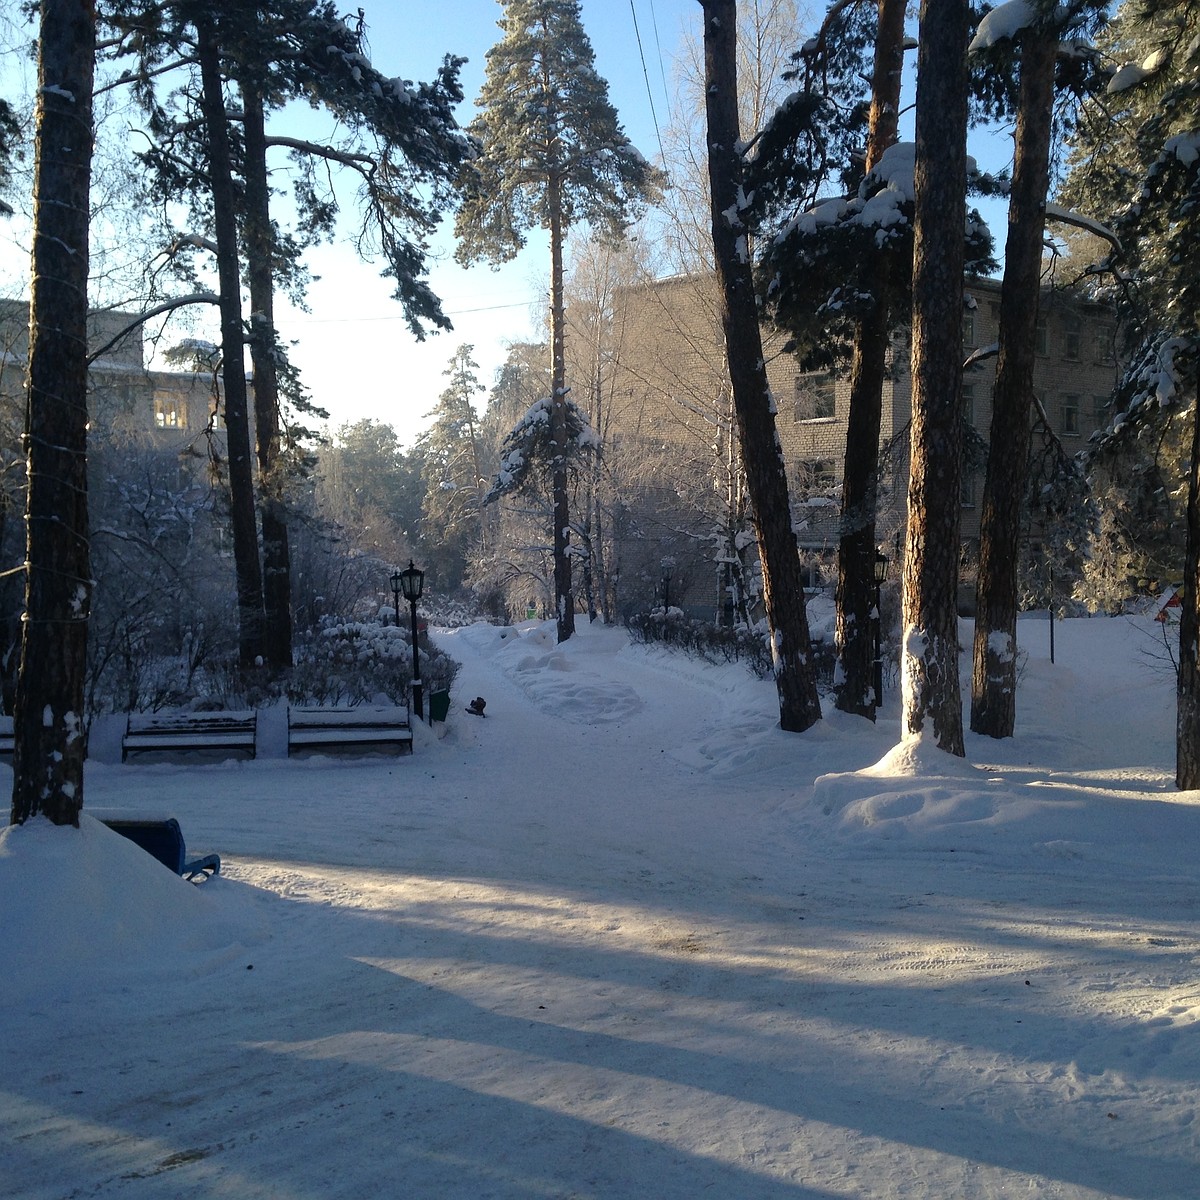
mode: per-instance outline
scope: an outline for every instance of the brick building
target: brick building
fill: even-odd
[[[96,357],[89,370],[89,414],[91,427],[98,436],[133,436],[159,449],[180,452],[203,437],[211,424],[217,429],[223,428],[219,415],[214,419],[214,382],[211,376],[199,372],[150,370],[146,365],[142,326],[137,324],[137,314],[99,310],[89,315],[89,346]],[[25,367],[28,350],[28,305],[24,301],[0,300],[0,399],[6,414],[5,425],[19,424],[18,416],[24,412]]]
[[[615,534],[628,596],[631,574],[645,588],[658,588],[656,560],[671,559],[672,601],[704,616],[726,602],[730,586],[728,561],[746,535],[739,523],[745,500],[738,493],[736,449],[714,279],[687,275],[624,290],[619,296],[615,316],[616,351],[606,432],[610,457],[640,459],[652,484],[641,496],[634,486]],[[795,358],[782,352],[782,339],[764,332],[768,374],[777,409],[777,429],[786,466],[795,525],[814,585],[828,580],[838,540],[840,487],[846,439],[849,380],[842,374],[802,372]],[[1038,325],[1034,387],[1036,404],[1068,453],[1083,446],[1092,431],[1103,424],[1116,378],[1115,317],[1104,307],[1049,290],[1044,293]],[[904,519],[911,392],[908,337],[902,331],[893,342],[882,407],[881,442],[882,462],[879,525],[881,540],[890,541]],[[965,420],[985,443],[990,429],[996,358],[986,352],[998,339],[1000,286],[994,279],[969,280],[963,326]],[[962,535],[967,551],[978,538],[984,466],[965,469],[962,484]]]

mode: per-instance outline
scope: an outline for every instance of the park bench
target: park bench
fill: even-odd
[[[14,744],[15,740],[14,721],[13,716],[0,714],[0,758],[11,758],[14,754]]]
[[[288,756],[341,751],[382,751],[402,754],[411,752],[413,741],[408,706],[357,706],[339,707],[288,707]]]
[[[126,761],[131,754],[161,753],[216,752],[224,756],[254,758],[256,751],[257,711],[243,711],[184,713],[130,713],[122,743],[122,761]]]
[[[189,860],[181,828],[176,818],[125,817],[102,817],[103,824],[132,841],[178,875],[192,882],[201,882],[220,872],[220,857],[212,854]]]

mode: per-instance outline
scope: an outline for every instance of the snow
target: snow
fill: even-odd
[[[1110,95],[1116,95],[1129,90],[1155,74],[1169,61],[1169,54],[1164,48],[1158,48],[1139,63],[1129,62],[1125,63],[1114,73],[1107,86],[1106,93]]]
[[[1182,163],[1187,166],[1194,164],[1200,156],[1200,130],[1193,130],[1172,137],[1164,144],[1164,154],[1175,156]]]
[[[1110,226],[1078,212],[1051,202],[1046,202],[1045,209],[1047,220],[1066,223],[1087,231],[1109,242],[1119,251],[1121,247],[1120,241]]]
[[[1037,10],[1029,0],[1006,0],[986,14],[980,23],[968,49],[969,53],[987,49],[1006,39],[1015,39],[1023,29],[1033,24],[1037,19]]]
[[[6,1200],[76,1196],[591,1198],[1057,1197],[1195,1197],[1200,1164],[1199,795],[1173,790],[1174,688],[1158,623],[1150,616],[1057,621],[1052,666],[1046,621],[1022,620],[1017,737],[998,742],[968,734],[966,761],[899,734],[897,693],[889,687],[878,725],[832,712],[804,735],[780,732],[774,687],[736,664],[709,666],[585,623],[560,647],[551,622],[437,632],[440,645],[463,663],[446,727],[416,729],[416,753],[404,758],[286,759],[279,710],[261,713],[262,753],[253,763],[121,765],[117,721],[94,728],[81,829],[56,829],[40,818],[0,834],[0,1175]],[[223,873],[199,887],[183,882],[92,817],[107,810],[177,816],[192,853],[220,852]],[[474,695],[487,698],[486,719],[462,712]]]

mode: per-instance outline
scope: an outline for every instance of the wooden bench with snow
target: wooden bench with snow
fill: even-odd
[[[257,745],[257,712],[253,710],[239,711],[180,713],[130,713],[122,743],[122,762],[132,755],[160,754],[169,755],[200,753],[222,757],[255,758]]]
[[[15,741],[14,718],[10,715],[0,714],[0,757],[9,758],[13,756],[15,751],[14,747]]]
[[[379,751],[399,754],[412,753],[413,739],[408,706],[357,705],[332,707],[288,707],[288,753],[289,757],[342,751],[349,752]]]

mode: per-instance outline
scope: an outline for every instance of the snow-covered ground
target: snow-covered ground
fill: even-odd
[[[804,736],[779,732],[774,690],[736,666],[708,667],[588,626],[559,648],[549,626],[472,627],[438,636],[463,667],[443,737],[421,728],[411,758],[287,761],[278,713],[268,714],[258,761],[227,765],[120,765],[111,730],[97,731],[84,808],[175,814],[193,850],[221,852],[222,876],[198,887],[183,882],[88,815],[78,833],[35,821],[0,835],[0,1187],[3,1197],[462,1198],[825,1200],[836,1197],[1195,1197],[1200,1195],[1200,795],[1173,790],[1173,681],[1156,658],[1153,620],[1060,621],[1051,665],[1045,622],[1026,622],[1018,737],[1001,743],[969,736],[967,762],[899,742],[895,694],[878,727],[833,713]],[[488,700],[484,720],[462,711],[475,694]]]

